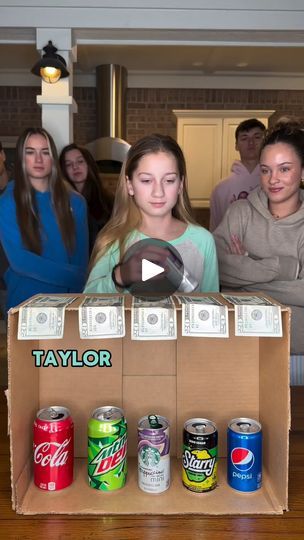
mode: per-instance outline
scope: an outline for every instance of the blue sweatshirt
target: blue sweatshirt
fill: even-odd
[[[38,255],[30,251],[23,243],[20,230],[17,222],[16,207],[13,190],[15,182],[11,182],[4,193],[0,197],[0,239],[7,257],[9,265],[4,277],[7,288],[7,309],[17,305],[35,294],[44,294],[74,292],[81,292],[85,282],[88,260],[88,232],[86,203],[83,197],[75,192],[70,192],[70,202],[75,223],[76,235],[75,247],[72,253],[68,252],[64,244],[53,207],[50,192],[35,192],[36,201],[41,225],[42,253]]]

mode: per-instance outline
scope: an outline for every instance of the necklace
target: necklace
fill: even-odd
[[[289,213],[285,215],[279,215],[274,213],[269,209],[270,212],[273,218],[277,220],[280,219],[287,217],[294,214],[295,213],[299,210],[302,204],[302,202],[300,199],[297,204],[297,205],[296,209],[292,212]]]

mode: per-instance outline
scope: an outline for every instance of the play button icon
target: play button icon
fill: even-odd
[[[164,268],[146,259],[142,259],[142,281],[144,282],[164,272],[165,270]]]
[[[124,285],[132,295],[144,300],[157,301],[172,295],[178,290],[184,275],[184,265],[180,254],[170,243],[154,238],[150,238],[136,242],[125,253],[121,261],[120,270],[121,276],[121,280]]]

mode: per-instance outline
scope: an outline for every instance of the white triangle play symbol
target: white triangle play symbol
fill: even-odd
[[[142,281],[146,281],[157,275],[162,274],[160,273],[164,272],[164,268],[146,259],[142,259]]]

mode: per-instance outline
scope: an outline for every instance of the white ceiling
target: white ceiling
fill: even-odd
[[[95,86],[95,69],[98,65],[112,63],[120,64],[128,69],[128,87],[163,88],[253,88],[302,90],[304,86],[304,67],[303,63],[304,41],[304,30],[238,30],[187,29],[181,30],[176,29],[92,28],[84,28],[80,26],[72,30],[72,43],[77,44],[77,60],[74,66],[74,86]],[[45,41],[38,39],[35,28],[7,27],[2,28],[0,18],[0,85],[22,86],[27,85],[39,85],[38,78],[30,74],[31,68],[39,58],[39,53],[36,48],[36,38],[42,47]],[[56,30],[44,28],[40,33],[47,36],[46,40],[53,39],[56,47]],[[65,31],[57,30],[59,37]]]
[[[83,44],[79,43],[77,47],[77,61],[74,67],[76,73],[90,74],[94,72],[97,65],[108,63],[116,63],[125,66],[128,71],[144,71],[191,72],[196,71],[207,75],[235,72],[244,74],[249,73],[283,73],[304,74],[304,53],[303,48],[298,46],[292,47],[264,46],[255,47],[251,46],[175,45],[135,45]],[[14,44],[0,43],[0,71],[30,70],[33,65],[39,58],[39,54],[34,44]]]
[[[106,63],[118,63],[126,66],[128,70],[145,70],[189,71],[198,70],[208,74],[238,70],[243,71],[267,72],[274,71],[303,72],[303,49],[255,47],[192,46],[161,46],[157,45],[151,46],[107,46],[87,45],[78,47],[78,61],[76,67],[82,71],[93,70],[96,65]]]
[[[247,80],[247,87],[251,87],[252,76],[260,76],[264,87],[267,79],[284,79],[281,88],[287,88],[294,75],[293,86],[302,89],[304,85],[303,51],[304,47],[304,0],[254,0],[247,2],[239,0],[171,0],[167,3],[162,0],[118,0],[91,0],[85,4],[82,0],[64,0],[51,2],[47,0],[0,0],[0,84],[5,84],[5,75],[13,72],[28,73],[39,57],[35,43],[43,47],[45,37],[53,40],[56,47],[56,36],[64,50],[70,50],[72,44],[77,44],[77,61],[74,67],[76,76],[92,78],[97,65],[108,63],[117,63],[125,66],[129,73],[129,84],[134,84],[134,73],[138,74],[141,83],[153,73],[166,73],[173,85],[177,83],[173,75],[183,73],[187,80],[197,73],[197,84],[201,86],[203,77],[206,85],[216,78],[234,75]]]

